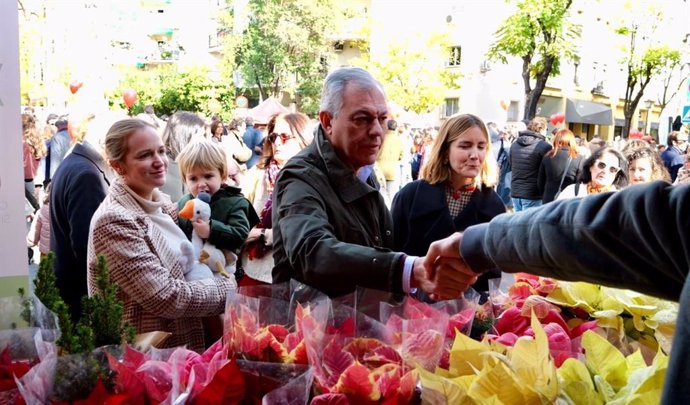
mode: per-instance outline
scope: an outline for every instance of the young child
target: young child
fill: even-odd
[[[186,202],[197,197],[200,192],[207,192],[210,196],[211,218],[209,222],[199,220],[192,222],[183,218],[179,218],[179,225],[190,240],[193,230],[200,237],[221,250],[228,250],[237,256],[251,229],[259,222],[259,218],[252,205],[241,193],[241,189],[225,183],[228,173],[228,159],[220,145],[207,140],[201,140],[190,143],[181,151],[176,160],[179,166],[182,179],[189,193],[183,196],[178,202],[178,208],[183,208]],[[207,319],[205,326],[212,343],[222,335],[222,323],[218,324],[219,318]]]
[[[50,252],[50,209],[49,205],[50,185],[47,186],[42,205],[33,221],[27,237],[27,243],[29,247],[33,247],[38,244],[41,259]]]

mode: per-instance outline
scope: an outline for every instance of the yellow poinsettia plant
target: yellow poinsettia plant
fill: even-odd
[[[533,314],[531,318],[531,325],[534,331],[534,337],[520,337],[512,348],[484,339],[481,343],[461,334],[457,334],[451,350],[448,370],[437,368],[435,374],[418,368],[422,385],[422,398],[425,403],[434,404],[458,403],[467,404],[501,404],[508,405],[553,403],[559,393],[559,384],[556,367],[550,355],[548,339],[537,317]]]
[[[678,304],[632,291],[612,288],[581,282],[558,282],[555,288],[546,296],[547,300],[559,306],[587,312],[589,316],[598,320],[598,325],[603,328],[608,328],[615,331],[617,335],[615,340],[618,347],[630,353],[640,346],[633,344],[631,348],[627,342],[631,339],[655,352],[659,347],[666,353],[670,353],[678,309]]]
[[[662,351],[658,351],[651,365],[647,365],[639,350],[626,357],[604,338],[592,331],[587,331],[583,336],[584,362],[573,358],[566,360],[558,370],[549,352],[548,338],[537,317],[532,313],[531,326],[534,331],[534,338],[527,336],[520,337],[513,347],[507,347],[487,339],[480,342],[458,333],[450,352],[449,370],[437,368],[435,374],[418,368],[422,388],[422,401],[429,404],[457,403],[483,405],[493,404],[510,405],[541,404],[609,404],[620,405],[633,403],[642,405],[659,403],[668,361],[667,357]]]
[[[583,334],[582,347],[585,352],[585,363],[581,362],[575,359],[567,359],[558,370],[558,375],[562,392],[561,397],[567,399],[568,403],[596,405],[602,404],[615,405],[635,404],[640,405],[654,405],[660,403],[662,390],[669,358],[660,349],[656,354],[651,364],[647,365],[639,349],[626,357],[604,338],[592,331],[588,331]]]

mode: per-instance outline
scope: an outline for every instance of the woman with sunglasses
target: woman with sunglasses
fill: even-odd
[[[584,162],[579,182],[568,186],[558,195],[557,200],[585,196],[605,192],[616,191],[628,185],[627,168],[627,161],[619,151],[607,146],[603,146],[592,153],[592,155]]]
[[[260,223],[250,231],[240,260],[245,276],[240,278],[238,284],[242,286],[260,284],[269,284],[273,281],[271,271],[273,267],[272,248],[271,196],[279,172],[287,161],[311,143],[312,138],[309,119],[304,113],[290,113],[273,116],[267,126],[267,136],[264,141],[263,154],[256,166],[249,170],[246,174],[242,187],[245,196],[260,214]]]

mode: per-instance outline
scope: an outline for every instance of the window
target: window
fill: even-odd
[[[448,56],[447,66],[460,66],[461,62],[461,46],[454,46],[450,48],[449,57]]]
[[[445,98],[444,112],[444,116],[447,117],[451,116],[459,112],[459,98],[447,98],[446,100]]]

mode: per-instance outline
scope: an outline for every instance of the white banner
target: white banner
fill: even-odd
[[[24,194],[21,121],[20,114],[19,36],[18,25],[17,1],[0,0],[0,196],[0,277],[24,276],[28,275],[27,245],[25,241],[27,230],[24,209]]]

